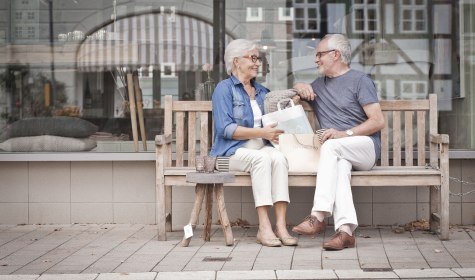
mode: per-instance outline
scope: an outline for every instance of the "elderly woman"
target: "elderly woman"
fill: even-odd
[[[265,96],[270,91],[255,81],[262,60],[256,45],[251,41],[243,39],[238,39],[231,42],[227,47],[224,55],[227,72],[231,77],[220,82],[213,93],[213,116],[215,124],[214,133],[214,143],[210,153],[214,156],[229,156],[229,170],[250,172],[254,199],[259,219],[259,229],[257,235],[257,243],[267,246],[297,246],[297,239],[289,235],[286,226],[286,209],[289,202],[288,181],[288,166],[284,155],[270,145],[269,141],[278,141],[278,136],[284,132],[275,128],[276,124],[269,126],[263,127],[261,122]],[[276,217],[276,229],[274,233],[268,214],[268,210],[274,204]]]

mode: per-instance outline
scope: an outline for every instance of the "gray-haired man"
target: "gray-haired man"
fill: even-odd
[[[301,98],[308,100],[313,107],[321,127],[326,129],[322,137],[324,142],[321,149],[320,162],[326,163],[320,165],[317,178],[313,207],[310,215],[305,218],[303,222],[293,228],[294,232],[307,235],[314,235],[325,230],[324,218],[333,215],[336,233],[322,246],[328,250],[339,250],[355,246],[355,239],[352,233],[358,225],[355,208],[353,202],[350,182],[352,169],[361,170],[368,170],[373,167],[380,154],[380,131],[384,126],[384,118],[381,110],[373,81],[363,72],[350,69],[349,64],[351,57],[351,47],[347,38],[341,34],[329,34],[322,39],[316,49],[316,62],[319,76],[311,85],[299,83],[294,86]]]

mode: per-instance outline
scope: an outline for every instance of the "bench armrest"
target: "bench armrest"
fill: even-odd
[[[430,142],[436,144],[449,144],[449,135],[447,134],[430,134]]]
[[[168,135],[163,134],[161,135],[156,135],[155,140],[155,144],[156,146],[160,146],[164,145],[169,144],[172,142],[172,138],[171,134],[166,134]]]

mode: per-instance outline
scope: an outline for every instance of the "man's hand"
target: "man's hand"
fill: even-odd
[[[292,87],[296,90],[297,90],[298,95],[303,99],[308,100],[314,100],[316,96],[312,88],[309,84],[303,83],[297,83]]]
[[[345,131],[339,131],[335,129],[331,128],[324,131],[322,135],[322,143],[329,139],[334,139],[346,137],[347,135]]]
[[[279,135],[284,133],[284,130],[279,129],[275,129],[275,128],[277,125],[277,123],[275,123],[264,127],[261,129],[262,133],[262,138],[266,139],[273,142],[278,143]]]

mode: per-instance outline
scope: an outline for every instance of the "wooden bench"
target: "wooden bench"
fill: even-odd
[[[387,123],[382,132],[382,150],[381,159],[376,167],[369,171],[352,171],[351,186],[397,187],[416,186],[428,186],[430,190],[430,229],[435,232],[440,226],[440,239],[447,240],[449,236],[449,135],[438,134],[437,122],[438,116],[436,94],[430,94],[428,100],[384,100],[380,102]],[[158,236],[159,240],[166,240],[166,231],[171,231],[171,186],[195,186],[186,182],[186,174],[194,169],[194,159],[196,154],[207,155],[212,143],[212,134],[211,101],[173,101],[171,96],[165,96],[164,135],[156,135],[156,189]],[[293,172],[289,174],[289,186],[315,188],[316,173]],[[235,172],[235,181],[224,186],[251,186],[249,173]],[[315,117],[308,104],[304,103],[311,124],[315,127]],[[429,158],[425,158],[427,145]]]

